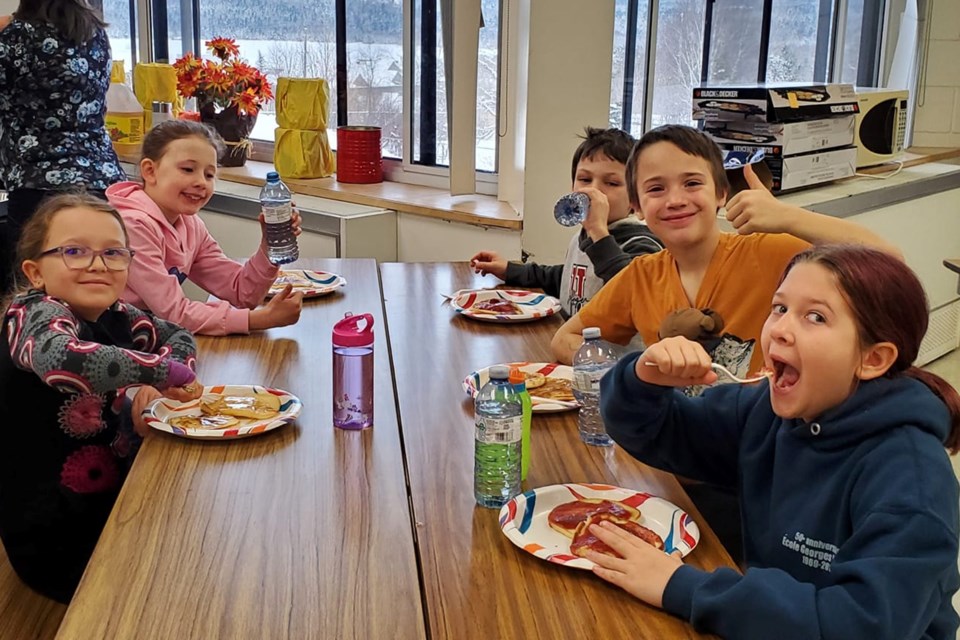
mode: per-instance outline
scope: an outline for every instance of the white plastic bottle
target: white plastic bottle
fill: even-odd
[[[112,63],[111,74],[111,81],[106,96],[106,103],[107,109],[104,122],[114,148],[118,155],[133,156],[139,156],[144,132],[145,113],[142,107],[132,90],[125,83],[125,74],[123,60],[117,60]]]

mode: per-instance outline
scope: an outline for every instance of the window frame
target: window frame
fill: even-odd
[[[412,93],[413,89],[412,40],[413,0],[403,0],[403,18],[402,45],[403,49],[402,126],[403,137],[401,158],[383,157],[384,180],[441,188],[449,188],[449,168],[445,165],[429,165],[413,161],[411,117],[413,113]],[[172,63],[167,44],[167,0],[130,0],[131,7],[136,6],[140,9],[140,19],[135,30],[140,37],[140,59],[151,61],[167,60]],[[336,47],[337,73],[335,90],[337,94],[337,126],[346,125],[348,104],[346,14],[346,0],[334,0],[336,16]],[[190,15],[189,31],[194,51],[201,50],[199,16],[201,0],[171,0],[180,2],[182,19]],[[476,193],[496,196],[499,181],[498,172],[476,170]],[[252,160],[272,163],[275,143],[269,140],[252,139]],[[501,36],[498,57],[502,54],[502,40]],[[185,24],[181,35],[187,35],[188,31]],[[136,47],[137,36],[131,35],[134,39],[132,46]],[[433,0],[437,6],[439,17],[439,2]],[[497,156],[500,150],[497,142]]]
[[[846,32],[847,0],[819,0],[820,5],[813,82],[836,82],[842,75],[843,54]],[[861,86],[876,86],[879,81],[888,36],[889,14],[894,0],[864,0],[864,9],[861,18],[859,58],[856,85]],[[637,17],[639,0],[627,0],[627,18],[621,113],[619,126],[629,129],[633,110],[633,89],[636,85],[636,42],[642,20]],[[647,6],[645,55],[643,69],[644,90],[642,101],[641,131],[647,131],[653,118],[658,17],[660,0],[649,0]],[[773,0],[763,0],[762,29],[757,64],[757,82],[764,82],[767,74]],[[707,82],[709,77],[710,47],[712,35],[714,0],[704,0],[704,34],[701,55],[700,82]],[[830,8],[829,19],[825,19],[824,10]],[[628,59],[631,50],[635,54]],[[871,54],[864,59],[864,53]]]

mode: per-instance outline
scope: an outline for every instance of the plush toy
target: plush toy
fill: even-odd
[[[691,340],[703,342],[719,337],[724,326],[724,322],[718,313],[708,308],[703,309],[688,308],[673,311],[664,318],[658,332],[659,339],[676,336],[683,336]]]

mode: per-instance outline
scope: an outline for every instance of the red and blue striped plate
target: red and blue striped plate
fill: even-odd
[[[301,292],[304,298],[316,297],[329,294],[335,291],[346,284],[346,280],[339,275],[323,271],[296,269],[285,269],[280,271],[277,278],[271,286],[267,295],[273,296],[279,293],[288,283],[293,285],[293,292]]]
[[[473,289],[457,291],[450,299],[451,305],[457,313],[475,320],[498,323],[510,323],[527,322],[551,316],[559,312],[561,308],[559,301],[555,298],[542,293],[515,289]],[[493,312],[477,308],[480,303],[498,299],[514,303],[519,312],[506,314]]]
[[[302,409],[302,403],[298,397],[286,391],[253,385],[221,385],[217,386],[204,386],[202,398],[184,403],[164,398],[151,403],[142,413],[145,422],[152,428],[186,438],[203,439],[231,439],[248,437],[269,431],[294,421]],[[172,418],[183,416],[201,416],[200,402],[203,398],[213,395],[248,396],[264,392],[280,398],[280,409],[277,415],[268,419],[240,419],[239,424],[225,429],[194,429],[175,426],[168,421]]]
[[[589,570],[595,566],[592,561],[572,554],[570,550],[571,539],[551,528],[548,523],[548,516],[552,509],[561,504],[587,498],[619,501],[639,509],[641,513],[639,524],[657,533],[663,540],[666,552],[680,551],[682,556],[689,554],[698,544],[700,535],[698,526],[687,513],[672,503],[647,493],[603,484],[570,483],[546,486],[526,492],[515,497],[502,507],[499,516],[499,523],[503,532],[513,544],[541,559],[570,567]]]

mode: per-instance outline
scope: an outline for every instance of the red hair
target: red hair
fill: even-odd
[[[841,293],[848,303],[853,314],[861,344],[866,346],[888,341],[897,347],[898,357],[883,376],[890,378],[902,376],[914,378],[923,383],[946,404],[950,417],[951,427],[944,446],[954,455],[960,450],[960,394],[948,383],[938,376],[913,365],[927,330],[929,315],[927,299],[921,283],[915,273],[899,259],[883,251],[861,245],[818,245],[796,255],[785,268],[781,282],[796,264],[813,263],[821,265],[836,277]]]

